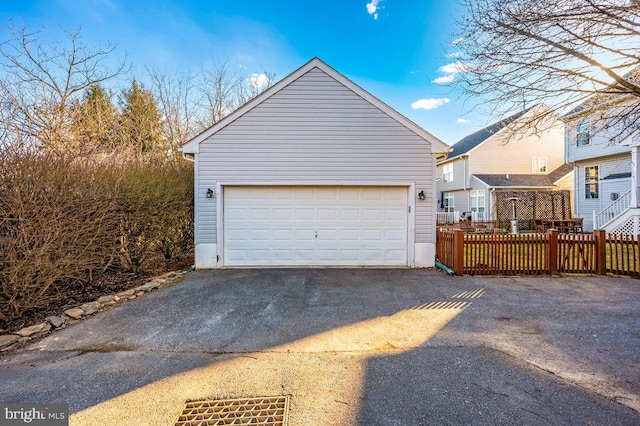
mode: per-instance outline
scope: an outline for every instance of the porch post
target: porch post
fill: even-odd
[[[638,146],[631,146],[631,185],[631,195],[630,206],[633,208],[638,207],[639,196],[638,192],[638,179],[640,175],[640,154]]]

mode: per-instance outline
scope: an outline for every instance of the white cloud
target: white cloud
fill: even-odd
[[[448,53],[446,56],[450,58],[457,58],[461,56],[461,52],[451,52],[453,53]]]
[[[450,83],[454,80],[455,76],[455,74],[450,74],[445,76],[439,77],[433,80],[432,83],[439,85],[444,85]]]
[[[254,73],[248,80],[249,85],[254,88],[258,89],[262,89],[266,87],[267,86],[269,82],[269,78],[266,74],[262,73],[260,74]]]
[[[452,41],[450,44],[451,46],[455,46],[466,40],[466,38],[462,37]]]
[[[467,119],[461,118],[457,118],[456,123],[463,124],[469,123],[472,121]]]
[[[416,101],[411,104],[411,106],[414,110],[417,109],[423,109],[428,110],[435,109],[441,106],[450,102],[449,98],[430,98],[428,99],[421,99]]]
[[[443,66],[438,69],[439,72],[447,74],[455,74],[464,72],[468,70],[469,70],[469,65],[466,64],[460,61],[454,63]]]
[[[380,9],[379,4],[381,0],[371,0],[371,2],[366,4],[366,8],[368,13],[373,16],[375,20],[377,20],[379,16],[378,10]]]

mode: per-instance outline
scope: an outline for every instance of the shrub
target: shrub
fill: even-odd
[[[43,155],[35,151],[5,152],[0,155],[0,322],[20,317],[27,310],[45,307],[57,298],[65,297],[60,286],[82,283],[88,284],[109,270],[119,269],[137,271],[153,259],[171,259],[186,253],[192,236],[192,171],[190,163],[150,157],[131,159],[127,157],[105,156],[98,159],[68,160]]]

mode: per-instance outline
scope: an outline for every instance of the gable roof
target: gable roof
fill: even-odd
[[[624,102],[630,96],[626,89],[616,82],[613,82],[600,91],[595,92],[585,100],[563,115],[564,119],[571,119],[578,118],[588,113],[591,108],[599,104],[608,104],[612,107],[619,103]],[[640,84],[640,65],[623,74],[622,78],[636,84]],[[611,89],[611,94],[606,91]],[[618,93],[615,92],[617,88]]]
[[[316,67],[340,83],[396,121],[423,139],[431,144],[431,153],[447,152],[449,146],[442,141],[377,98],[316,57],[311,60],[265,91],[228,115],[212,126],[182,145],[181,150],[185,153],[199,153],[199,144],[234,121],[272,96],[308,72]]]
[[[485,183],[490,187],[502,188],[507,187],[547,188],[554,187],[556,182],[573,171],[573,166],[569,164],[564,164],[546,175],[536,174],[474,174],[473,176]]]
[[[503,128],[512,122],[516,120],[532,109],[528,108],[509,117],[498,122],[492,124],[465,137],[452,145],[447,160],[449,160],[467,153],[471,150],[484,142]]]
[[[559,167],[553,171],[548,174],[548,176],[551,182],[554,183],[563,178],[573,171],[574,170],[574,166],[570,164],[564,164]]]

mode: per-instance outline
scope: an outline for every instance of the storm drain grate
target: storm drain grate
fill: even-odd
[[[286,426],[289,406],[289,396],[277,396],[273,397],[263,397],[187,402],[184,409],[175,422],[173,426],[211,426],[234,425],[261,425]]]

